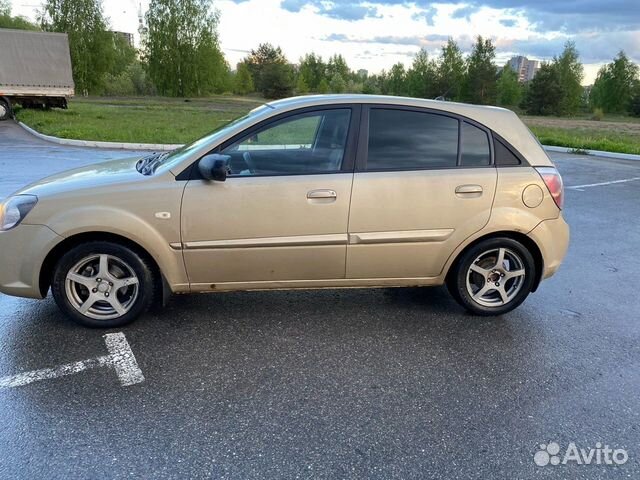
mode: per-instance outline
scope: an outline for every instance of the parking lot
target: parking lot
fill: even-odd
[[[0,296],[0,378],[87,361],[76,373],[0,389],[0,478],[128,478],[534,478],[640,478],[640,292],[638,285],[640,234],[640,163],[568,154],[552,154],[567,187],[565,216],[572,229],[572,243],[562,268],[518,309],[500,318],[476,318],[464,312],[443,288],[371,289],[234,293],[173,297],[166,309],[153,311],[130,326],[112,332],[78,327],[60,314],[51,297],[41,302]],[[8,121],[0,123],[0,199],[30,181],[67,168],[132,154],[128,152],[61,147],[34,139]],[[534,455],[542,445],[553,441],[589,449],[599,443],[628,451],[625,465],[535,465]],[[126,386],[116,365],[94,360],[111,354],[107,334],[123,333],[143,377]]]

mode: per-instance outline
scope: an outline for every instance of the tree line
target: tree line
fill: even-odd
[[[592,87],[582,87],[583,69],[575,44],[567,41],[561,54],[542,64],[534,79],[525,83],[518,81],[518,74],[506,66],[500,69],[496,64],[496,49],[491,39],[478,36],[467,56],[453,39],[449,39],[436,56],[432,56],[423,48],[417,53],[409,67],[399,62],[376,75],[352,70],[342,55],[336,54],[326,59],[312,52],[305,55],[294,66],[279,47],[264,43],[253,50],[232,70],[219,47],[218,33],[219,15],[212,7],[212,0],[151,0],[146,16],[146,25],[139,52],[130,46],[123,37],[109,31],[100,0],[45,0],[36,25],[21,17],[12,17],[8,0],[0,0],[0,27],[34,29],[68,33],[76,90],[83,94],[130,95],[203,96],[228,92],[244,95],[257,93],[267,98],[280,98],[296,94],[319,93],[350,93],[381,94],[443,99],[486,105],[517,107],[532,115],[572,115],[580,111],[596,109],[601,112],[640,115],[640,80],[638,67],[621,51],[612,62],[601,68]]]

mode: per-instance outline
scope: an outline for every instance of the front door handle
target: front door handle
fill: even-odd
[[[337,195],[336,191],[328,189],[319,189],[317,190],[312,190],[307,193],[307,199],[336,199]]]
[[[459,185],[455,190],[456,195],[461,196],[465,196],[478,197],[482,195],[483,191],[482,187],[479,185]]]

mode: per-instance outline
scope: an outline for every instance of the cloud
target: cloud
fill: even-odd
[[[620,50],[624,50],[631,58],[640,58],[640,32],[628,32],[619,32],[615,34],[615,42],[607,35],[598,35],[589,33],[558,37],[550,39],[540,38],[530,38],[523,40],[503,40],[498,43],[501,50],[515,53],[519,53],[537,58],[549,59],[561,53],[567,40],[574,41],[579,52],[581,61],[585,63],[597,63],[610,62]]]
[[[499,22],[504,26],[509,27],[513,27],[517,25],[517,20],[513,19],[500,19]]]
[[[286,10],[291,12],[298,13],[305,5],[310,5],[316,8],[319,14],[332,18],[350,21],[361,20],[365,18],[378,16],[377,9],[361,1],[351,2],[341,1],[327,2],[323,0],[312,0],[308,1],[298,0],[282,0],[281,7]],[[383,2],[376,2],[379,4],[385,3]],[[237,2],[242,0],[233,0]]]
[[[431,6],[425,9],[422,9],[418,12],[413,14],[411,18],[416,21],[421,21],[425,22],[428,26],[434,26],[434,19],[438,11],[435,6]]]
[[[470,5],[466,5],[457,9],[452,13],[451,17],[455,19],[465,19],[469,20],[474,13],[478,12],[480,8],[477,6]]]
[[[366,44],[395,45],[400,46],[408,46],[424,48],[430,50],[438,50],[447,42],[450,37],[446,35],[438,34],[433,34],[406,36],[385,36],[363,37],[353,37],[343,34],[331,34],[321,38],[319,40],[334,42],[344,42]],[[462,35],[455,38],[456,41],[461,49],[466,52],[470,51],[474,39],[467,35]]]
[[[412,15],[415,20],[423,20],[429,25],[433,25],[438,5],[453,5],[457,7],[450,16],[454,19],[468,19],[483,7],[487,7],[512,13],[520,13],[527,18],[537,31],[562,31],[568,33],[576,33],[588,31],[626,30],[635,29],[640,23],[640,8],[637,0],[610,0],[604,3],[600,0],[441,0],[435,2],[423,0],[288,0],[282,0],[281,7],[292,12],[299,12],[306,4],[314,7],[319,14],[332,18],[353,21],[379,16],[379,7],[402,6],[420,10]],[[509,26],[510,21],[506,20],[502,25]],[[238,3],[246,0],[232,0]]]

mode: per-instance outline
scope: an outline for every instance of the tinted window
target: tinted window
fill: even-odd
[[[499,140],[494,137],[495,162],[497,166],[505,166],[520,165],[521,163],[517,156],[506,146]]]
[[[231,175],[239,176],[324,173],[339,171],[342,166],[351,114],[351,109],[335,109],[294,115],[283,120],[266,126],[262,129],[252,133],[224,149],[221,153],[230,157]]]
[[[386,109],[372,109],[370,113],[367,170],[399,169],[415,169],[439,167],[455,167],[457,162],[458,138],[458,120],[453,118],[442,115],[409,111]]]
[[[462,157],[461,162],[462,166],[482,166],[489,165],[491,157],[490,155],[489,138],[486,132],[475,126],[463,121],[462,130]]]

